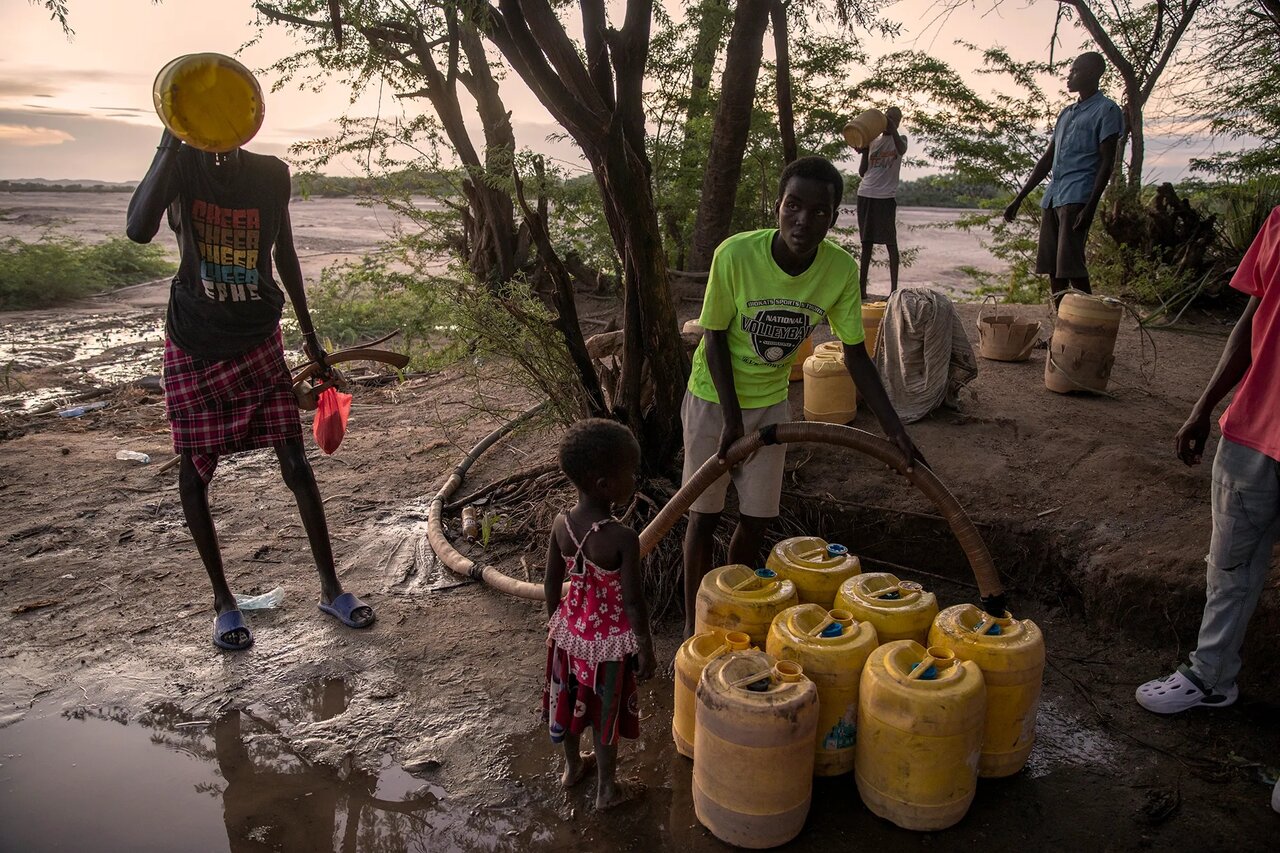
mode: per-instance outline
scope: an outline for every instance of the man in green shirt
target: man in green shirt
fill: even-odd
[[[848,253],[824,238],[836,219],[844,188],[840,172],[823,157],[804,157],[788,165],[781,174],[777,204],[778,228],[739,233],[720,244],[712,262],[699,323],[706,332],[694,355],[691,377],[682,407],[685,482],[713,454],[724,459],[729,447],[746,432],[790,420],[788,394],[790,369],[799,345],[824,318],[844,345],[845,363],[860,395],[874,413],[889,439],[903,452],[910,464],[927,464],[910,439],[886,395],[877,371],[864,347],[858,264]],[[785,457],[783,444],[764,447],[708,488],[692,505],[684,544],[686,636],[693,632],[697,588],[711,567],[713,539],[731,478],[739,494],[739,522],[730,544],[729,563],[759,566],[765,531],[778,512]]]

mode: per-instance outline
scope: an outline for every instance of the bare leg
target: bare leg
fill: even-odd
[[[328,604],[344,592],[336,574],[331,545],[323,506],[313,472],[307,460],[301,439],[292,439],[275,446],[285,484],[294,494],[320,579],[323,604]],[[352,611],[351,618],[359,624],[366,624],[374,618],[371,608],[359,607]]]
[[[617,744],[607,745],[602,743],[600,735],[592,728],[595,747],[598,784],[596,802],[596,809],[603,810],[622,804],[638,795],[642,789],[635,785],[617,781],[616,773]]]
[[[215,611],[218,615],[237,609],[235,599],[226,580],[217,534],[208,503],[208,487],[196,470],[189,453],[182,453],[179,471],[179,493],[187,525],[210,580],[214,596]],[[249,637],[245,629],[236,629],[225,634],[222,640],[232,644],[240,644],[248,641]]]
[[[741,515],[730,544],[729,553],[730,563],[744,565],[754,569],[762,565],[761,554],[767,528],[773,522],[774,518],[763,518],[745,515]]]
[[[684,637],[693,636],[696,611],[696,596],[703,578],[711,568],[714,544],[714,534],[720,518],[720,513],[702,513],[690,511],[684,543],[684,572],[685,616]]]
[[[580,734],[567,733],[564,738],[563,745],[565,756],[565,768],[561,778],[562,785],[567,788],[572,787],[580,782],[588,773],[595,761],[591,754],[583,756],[580,751]]]
[[[896,243],[886,244],[888,256],[891,285],[891,293],[898,289],[900,256],[898,247]]]
[[[873,243],[862,242],[861,257],[859,272],[859,280],[861,295],[861,299],[864,301],[868,299],[868,274],[872,259],[873,251]]]

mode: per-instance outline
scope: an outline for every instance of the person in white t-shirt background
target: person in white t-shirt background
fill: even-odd
[[[855,149],[860,154],[859,173],[861,180],[857,194],[857,215],[859,235],[861,240],[860,287],[863,301],[868,299],[868,271],[871,263],[874,244],[885,245],[888,255],[891,293],[897,290],[899,274],[899,255],[896,230],[896,194],[899,182],[902,158],[907,150],[907,138],[898,132],[903,115],[898,107],[890,107],[884,112],[887,122],[885,131],[873,140],[868,147]]]

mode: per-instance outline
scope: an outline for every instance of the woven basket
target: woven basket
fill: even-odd
[[[1041,325],[1040,321],[1026,320],[1011,314],[980,314],[977,323],[980,341],[979,354],[985,359],[1009,362],[1018,362],[1027,360],[1039,336]]]

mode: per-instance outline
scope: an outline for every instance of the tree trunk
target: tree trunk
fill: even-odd
[[[641,442],[643,469],[650,474],[665,470],[681,441],[679,409],[688,370],[671,297],[645,143],[643,103],[644,66],[648,53],[652,6],[648,0],[627,0],[624,25],[618,30],[607,26],[603,0],[581,0],[587,67],[549,0],[499,0],[498,5],[484,7],[488,20],[482,29],[548,110],[575,140],[591,165],[600,193],[614,246],[621,260],[624,303],[624,344],[620,401],[614,401],[615,415],[628,424]],[[651,392],[645,396],[646,379]]]
[[[1125,117],[1129,139],[1128,173],[1126,191],[1135,201],[1141,194],[1145,152],[1145,141],[1143,127],[1143,108],[1141,102],[1130,97],[1126,104]]]
[[[702,0],[697,9],[697,34],[691,57],[691,82],[683,131],[678,180],[681,185],[692,184],[702,172],[705,162],[706,150],[701,125],[710,107],[709,93],[711,80],[730,12],[727,0]],[[675,269],[684,269],[691,237],[692,204],[686,202],[680,195],[674,203],[661,212],[661,219],[668,239],[667,248],[671,255],[670,264]]]
[[[691,80],[686,122],[686,139],[690,126],[705,115],[709,107],[709,86],[722,39],[729,6],[727,0],[702,0],[698,10],[698,32],[691,60]]]
[[[789,37],[787,21],[787,7],[784,0],[774,0],[771,10],[775,48],[777,76],[776,91],[780,139],[785,163],[791,163],[799,157],[795,133],[790,72],[789,49]]]
[[[751,118],[757,80],[762,56],[763,38],[773,0],[740,0],[736,8],[733,26],[726,51],[726,63],[722,78],[721,97],[716,114],[708,160],[704,175],[688,268],[694,271],[708,270],[715,250],[729,232]]]

